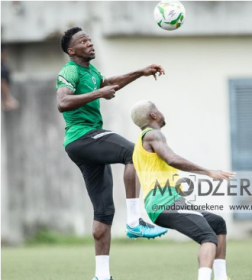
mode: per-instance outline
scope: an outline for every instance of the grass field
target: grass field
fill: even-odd
[[[121,241],[113,240],[111,254],[111,274],[115,280],[152,280],[156,279],[161,280],[197,280],[197,257],[198,245],[192,242],[178,243],[165,240],[125,240]],[[61,245],[31,246],[19,248],[2,248],[2,280],[91,280],[94,275],[94,252],[92,242],[88,241],[81,245]],[[232,280],[252,280],[252,240],[245,241],[230,241],[228,244],[228,272]]]

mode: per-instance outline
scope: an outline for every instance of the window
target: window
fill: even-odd
[[[249,179],[250,183],[249,191],[252,192],[252,123],[252,78],[250,79],[235,79],[229,80],[230,109],[230,117],[231,139],[231,150],[232,166],[232,170],[236,171],[238,175],[237,177]],[[246,195],[234,197],[234,204],[252,204],[252,196]],[[252,220],[252,210],[251,213],[234,213],[234,219],[239,220]]]

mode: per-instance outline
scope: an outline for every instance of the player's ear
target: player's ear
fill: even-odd
[[[156,114],[152,112],[151,114],[150,112],[150,117],[155,120],[157,119],[157,118]]]
[[[75,54],[75,52],[73,48],[68,48],[68,54],[71,56]]]

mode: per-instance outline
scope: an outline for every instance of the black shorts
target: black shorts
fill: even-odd
[[[115,211],[113,199],[113,182],[110,164],[120,163],[123,164],[132,164],[132,156],[134,148],[134,144],[117,134],[107,130],[93,130],[66,146],[66,151],[71,159],[80,169],[83,175],[88,193],[94,208],[94,220],[96,220],[111,225]]]
[[[174,229],[187,236],[195,241],[200,244],[207,242],[211,242],[218,245],[217,235],[223,234],[226,235],[227,233],[225,220],[221,216],[205,211],[183,210],[174,210],[172,211],[165,211],[161,213],[155,222],[158,225],[167,228]],[[180,206],[187,205],[186,200],[182,197],[173,204]],[[183,207],[180,208],[183,209]]]

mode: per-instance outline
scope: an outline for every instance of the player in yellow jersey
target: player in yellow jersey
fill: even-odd
[[[142,130],[135,145],[133,156],[133,161],[141,186],[143,192],[145,207],[150,218],[156,225],[167,228],[174,229],[186,235],[201,245],[198,254],[199,263],[198,280],[210,280],[213,267],[215,280],[228,280],[226,269],[226,235],[227,233],[225,220],[222,217],[209,212],[193,210],[193,205],[190,205],[175,187],[176,185],[178,170],[203,174],[215,179],[225,179],[227,180],[236,174],[229,172],[207,170],[179,156],[167,145],[165,135],[161,132],[161,128],[165,125],[165,120],[164,116],[151,101],[140,101],[133,106],[131,114],[132,119],[137,126]]]

